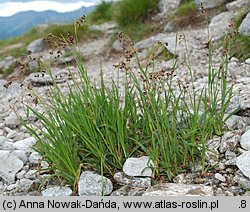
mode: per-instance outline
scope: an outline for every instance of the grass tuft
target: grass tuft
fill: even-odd
[[[89,23],[100,24],[113,20],[113,7],[112,7],[114,3],[111,1],[107,2],[107,1],[102,0],[96,7],[94,11],[89,14],[88,19],[91,22]]]
[[[212,61],[212,48],[209,44],[209,57],[208,82],[199,93],[194,88],[193,72],[190,63],[187,66],[192,81],[188,83],[180,79],[176,80],[175,68],[178,58],[176,57],[171,71],[154,70],[154,56],[146,66],[142,65],[137,52],[132,43],[126,46],[124,58],[117,66],[119,72],[125,72],[127,77],[123,80],[124,90],[120,90],[118,84],[113,81],[111,85],[106,85],[102,70],[100,70],[100,83],[96,84],[91,81],[84,67],[80,54],[77,49],[76,43],[68,43],[77,65],[77,73],[73,73],[68,68],[71,83],[68,83],[68,95],[57,83],[50,67],[45,64],[43,68],[48,72],[53,82],[48,97],[42,97],[33,92],[32,96],[43,110],[41,111],[29,104],[25,105],[26,117],[20,117],[23,124],[37,140],[35,148],[49,165],[48,170],[58,178],[66,182],[76,190],[79,177],[81,169],[96,170],[105,175],[112,175],[121,169],[126,159],[133,156],[148,155],[154,164],[153,174],[155,179],[163,175],[168,180],[180,173],[185,172],[201,160],[204,174],[206,169],[205,164],[206,141],[214,135],[222,135],[226,129],[225,122],[232,114],[226,117],[226,112],[232,96],[232,86],[227,85],[226,74],[227,67],[223,64],[228,64],[228,53],[221,61],[221,67],[218,71],[213,68]],[[38,125],[23,121],[28,119],[31,112],[39,119]],[[137,61],[137,72],[132,71],[135,66],[131,61],[132,56]],[[118,39],[123,40],[128,38],[121,32]],[[177,82],[177,91],[173,86]],[[155,55],[152,49],[150,55]],[[175,44],[178,45],[178,37]]]
[[[196,3],[192,1],[187,1],[189,2],[185,2],[180,5],[177,10],[176,13],[177,16],[180,17],[189,15],[197,11],[197,7]]]
[[[116,16],[116,20],[120,27],[125,27],[138,24],[142,22],[147,16],[149,12],[154,10],[158,5],[158,0],[136,0],[138,1],[130,0],[122,0],[124,1],[118,2],[119,9],[118,12]]]
[[[242,11],[240,14],[233,19],[231,25],[230,23],[231,30],[230,34],[224,37],[222,44],[224,47],[225,48],[229,50],[230,57],[234,57],[238,58],[241,62],[243,62],[247,59],[250,58],[250,37],[248,36],[243,35],[238,32],[240,25],[246,16],[248,12],[249,11]]]

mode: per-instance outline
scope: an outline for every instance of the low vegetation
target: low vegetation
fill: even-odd
[[[132,25],[141,23],[146,18],[148,13],[153,11],[158,5],[158,0],[139,0],[135,1],[131,0],[125,0],[118,3],[119,7],[119,9],[116,16],[116,20],[119,25],[119,26],[124,27],[130,26]]]
[[[140,0],[136,1],[130,0],[118,1],[120,2],[105,1],[103,0],[96,8],[93,12],[88,15],[86,22],[86,24],[78,29],[78,42],[84,41],[92,37],[100,36],[100,32],[94,31],[88,29],[88,25],[95,24],[101,24],[105,22],[112,21],[117,21],[119,30],[127,34],[135,41],[137,41],[148,35],[152,33],[156,28],[150,24],[146,24],[145,20],[148,16],[148,14],[157,9],[158,0]],[[45,28],[36,27],[32,29],[28,32],[21,36],[16,37],[0,41],[0,58],[4,58],[8,56],[13,56],[17,58],[27,53],[26,47],[30,43],[35,40],[39,38],[44,37],[50,33],[59,36],[65,36],[69,33],[70,34],[75,34],[73,24],[64,24],[62,25],[50,25]],[[22,43],[22,47],[18,47],[14,49],[8,49],[9,46],[14,45]]]
[[[27,50],[26,47],[33,41],[39,38],[44,38],[50,33],[56,36],[62,37],[60,36],[66,37],[68,33],[69,34],[75,34],[75,29],[73,24],[66,24],[62,25],[49,25],[48,27],[44,28],[37,27],[33,28],[22,36],[11,38],[4,40],[0,40],[0,60],[2,57],[2,59],[8,56],[12,56],[17,58],[21,56],[25,56],[27,54]],[[89,30],[87,26],[88,25],[85,25],[78,28],[78,39],[80,42],[100,35],[100,32],[96,31]],[[22,46],[14,49],[10,49],[7,47],[17,44],[22,44]]]
[[[68,65],[68,75],[65,79],[68,87],[68,93],[58,84],[49,64],[39,63],[39,70],[51,77],[53,85],[48,86],[49,90],[48,96],[39,96],[32,88],[29,95],[33,104],[23,103],[26,117],[20,117],[22,124],[36,139],[37,143],[34,149],[42,155],[43,160],[49,164],[45,170],[38,169],[39,173],[47,172],[64,183],[69,185],[76,191],[81,170],[93,170],[105,175],[112,176],[116,172],[121,170],[126,158],[147,155],[153,162],[153,179],[158,180],[170,180],[179,173],[187,173],[201,162],[203,175],[210,168],[205,165],[206,142],[215,135],[222,136],[227,129],[225,123],[234,113],[226,114],[232,95],[233,85],[229,85],[227,81],[227,73],[229,58],[237,48],[233,47],[234,43],[241,47],[240,51],[246,52],[249,45],[247,38],[234,33],[226,38],[225,54],[221,60],[221,68],[215,69],[212,63],[212,56],[214,47],[209,38],[206,46],[208,57],[207,84],[197,91],[195,87],[192,66],[187,58],[187,71],[191,80],[187,82],[177,76],[176,69],[178,58],[175,54],[170,54],[161,43],[148,50],[148,63],[144,65],[132,43],[126,46],[123,57],[117,67],[118,73],[123,72],[126,76],[120,85],[120,78],[110,84],[106,84],[102,70],[100,70],[100,84],[92,82],[85,69],[77,44],[92,35],[97,36],[96,32],[90,32],[87,26],[89,22],[84,25],[80,24],[85,20],[84,16],[73,25],[67,25],[63,27],[55,25],[50,26],[41,32],[35,29],[19,39],[15,38],[0,43],[3,47],[20,42],[26,45],[32,40],[41,37],[41,35],[50,34],[50,39],[47,39],[50,48],[61,46],[57,41],[62,41],[76,61],[77,72],[73,72]],[[111,20],[107,11],[112,11],[120,29],[137,39],[142,37],[152,29],[145,21],[149,13],[156,9],[158,1],[137,1],[126,0],[116,3],[102,2],[95,12],[90,15],[89,21],[100,22]],[[170,70],[156,70],[154,65],[156,59],[167,60],[171,58],[174,62]],[[187,1],[177,13],[180,16],[187,14],[194,9],[191,2]],[[180,37],[176,36],[176,49],[180,41],[186,43],[185,36]],[[121,43],[128,38],[122,32],[119,36]],[[34,123],[29,120],[31,114],[40,121]],[[239,39],[243,44],[236,44]],[[58,48],[53,52],[60,52]],[[163,51],[157,52],[162,47]],[[120,8],[116,10],[110,8]],[[120,89],[121,85],[125,89]]]
[[[191,14],[197,11],[197,6],[195,2],[193,1],[186,1],[182,3],[178,8],[176,12],[176,15],[179,17],[186,16]]]
[[[231,34],[224,39],[223,38],[222,45],[226,48],[228,48],[230,53],[230,57],[234,57],[238,58],[242,62],[249,58],[250,58],[250,37],[248,36],[243,35],[239,33],[238,32],[240,25],[247,14],[249,10],[244,10],[246,11],[242,11],[238,16],[236,16],[230,25],[231,29]]]
[[[215,70],[212,64],[212,45],[208,45],[209,64],[208,69],[208,82],[199,92],[195,90],[194,85],[193,73],[191,64],[186,64],[192,81],[188,83],[179,78],[176,82],[176,75],[175,71],[178,57],[176,58],[171,71],[155,70],[154,65],[155,57],[151,57],[151,61],[144,67],[141,62],[137,53],[132,44],[126,47],[123,60],[117,65],[118,71],[126,73],[126,77],[123,81],[124,91],[119,90],[120,79],[110,85],[106,84],[100,69],[100,85],[95,84],[91,81],[85,69],[80,55],[74,43],[67,43],[77,62],[78,75],[69,69],[69,80],[73,80],[73,84],[68,83],[69,91],[67,95],[56,82],[50,67],[45,64],[41,64],[41,69],[49,74],[54,83],[50,87],[50,95],[46,97],[39,96],[33,91],[32,96],[43,110],[41,112],[29,104],[24,105],[27,117],[20,117],[23,124],[38,141],[35,148],[49,165],[47,169],[54,176],[71,186],[76,190],[81,170],[94,170],[104,175],[112,176],[117,171],[122,170],[122,166],[127,158],[148,155],[155,165],[152,169],[155,180],[163,177],[168,180],[180,173],[187,172],[191,167],[195,167],[198,161],[202,163],[202,173],[206,173],[205,159],[206,141],[214,135],[222,135],[226,129],[225,122],[232,114],[225,115],[232,96],[232,86],[227,85],[226,68],[223,64],[228,64],[228,50],[222,61],[221,69]],[[30,113],[34,115],[39,119],[39,124],[32,124],[23,120],[29,120]],[[139,74],[133,71],[132,57],[136,60]],[[118,37],[122,41],[128,39],[123,33]],[[154,55],[153,49],[149,49],[150,55]],[[177,91],[173,85],[177,84]],[[178,37],[176,43],[178,46]]]
[[[111,1],[107,2],[103,0],[96,6],[96,7],[94,11],[88,15],[88,21],[91,23],[96,24],[100,24],[111,21],[113,20],[114,12],[114,3]]]

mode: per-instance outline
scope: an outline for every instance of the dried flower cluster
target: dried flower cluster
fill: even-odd
[[[75,23],[75,28],[76,30],[85,22],[86,16],[87,15],[84,15],[80,17]]]

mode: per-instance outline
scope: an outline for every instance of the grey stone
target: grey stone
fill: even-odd
[[[37,170],[31,170],[27,171],[25,175],[23,176],[28,179],[33,180],[37,179],[38,175]]]
[[[28,45],[27,50],[33,52],[31,53],[35,53],[40,52],[44,50],[44,41],[41,37],[40,39],[35,40]]]
[[[16,150],[12,151],[12,154],[22,161],[23,161],[24,165],[28,160],[28,157],[25,151],[21,150]]]
[[[123,50],[122,46],[119,40],[117,40],[112,44],[112,48],[116,51],[118,52],[122,52]]]
[[[250,58],[249,58],[247,59],[246,59],[245,63],[250,65]]]
[[[208,149],[213,150],[218,150],[219,147],[221,142],[221,138],[216,136],[206,142],[206,145]]]
[[[228,150],[225,152],[225,158],[228,160],[236,159],[237,157],[235,152]]]
[[[17,179],[23,179],[26,172],[26,171],[23,170],[21,171],[20,172],[16,174]]]
[[[166,24],[163,30],[163,32],[168,33],[175,31],[176,27],[176,24],[172,23],[174,22],[170,22]]]
[[[216,179],[222,182],[226,182],[226,178],[222,175],[220,173],[216,173],[215,176]]]
[[[165,35],[167,34],[161,33],[160,34],[147,38],[136,43],[135,46],[136,49],[145,49],[150,47],[159,42],[165,43],[169,44],[166,47],[169,52],[173,54],[178,54],[185,51],[185,45],[182,43],[176,45],[176,35],[172,34],[168,36]],[[186,44],[189,45],[189,43]]]
[[[110,196],[142,196],[145,191],[145,188],[137,188],[139,187],[132,188],[129,186],[126,185],[122,187],[115,191],[110,194]]]
[[[235,166],[236,164],[236,162],[237,158],[229,160],[228,159],[225,163],[226,166]]]
[[[0,137],[0,150],[9,150],[10,151],[14,150],[13,143],[14,142],[12,142],[8,139],[1,139]]]
[[[244,34],[242,35],[250,36],[250,11],[242,22],[239,28],[239,33]]]
[[[235,57],[232,57],[230,60],[230,62],[239,62],[239,59]]]
[[[8,88],[9,89],[6,89],[2,86],[4,85],[8,82],[4,80],[0,80],[0,98],[3,100],[1,100],[0,108],[0,118],[2,114],[1,110],[2,111],[4,111],[3,113],[7,111],[5,110],[10,108],[8,108],[8,103],[16,97],[20,96],[20,83],[14,81]],[[3,107],[1,107],[1,106],[5,106]],[[2,89],[4,90],[1,90]]]
[[[246,150],[250,150],[250,129],[244,133],[241,137],[240,141],[241,147],[245,149]]]
[[[191,165],[191,171],[194,172],[201,172],[203,168],[202,167],[202,163],[199,161]],[[206,166],[206,163],[205,164]]]
[[[18,186],[15,184],[11,184],[7,186],[6,190],[9,191],[13,190]]]
[[[5,183],[4,185],[4,183],[0,181],[0,193],[2,193],[6,188],[7,187]]]
[[[136,187],[147,188],[151,186],[151,178],[147,177],[139,178],[141,177],[130,177],[125,175],[125,174],[121,172],[114,174],[114,178],[119,185],[127,185],[131,187]]]
[[[28,191],[31,187],[33,185],[34,181],[27,179],[20,179],[17,183],[18,188],[19,186],[19,191]]]
[[[39,160],[43,159],[42,158],[42,156],[37,152],[32,152],[29,157],[29,162],[32,164],[38,164]]]
[[[208,149],[207,150],[205,154],[205,158],[207,162],[208,163],[212,165],[213,166],[217,164],[219,160],[219,154],[218,149],[220,145],[221,139],[220,137],[215,137],[213,138],[206,143]]]
[[[238,62],[234,61],[230,61],[228,65],[228,68],[229,74],[233,76],[234,74],[235,76],[235,71],[238,70],[239,67]]]
[[[248,151],[244,153],[237,157],[236,164],[237,166],[244,175],[250,179],[250,151]]]
[[[15,142],[13,145],[16,150],[22,150],[26,152],[32,152],[32,148],[36,143],[36,139],[33,137],[29,137],[31,138],[28,138]]]
[[[21,124],[21,123],[19,119],[15,113],[16,112],[11,112],[8,117],[5,118],[5,126],[12,128],[12,129],[15,128]]]
[[[12,66],[13,66],[15,62],[15,58],[11,56],[7,57],[5,59],[1,60],[0,61],[0,70],[4,71],[5,70],[6,70]]]
[[[32,73],[25,79],[25,83],[30,84],[35,87],[39,87],[51,85],[53,84],[53,80],[49,74],[47,73],[46,72],[43,76],[41,73],[37,72],[36,73]],[[53,71],[53,73],[54,81],[57,83],[61,83],[65,82],[68,77],[69,71],[65,69],[57,69]]]
[[[241,111],[239,112],[241,112],[241,116],[245,116],[250,117],[250,104],[249,99],[248,101],[249,95],[247,94],[244,95],[243,94],[239,100],[239,107]]]
[[[160,11],[160,15],[163,16],[168,16],[174,13],[177,9],[181,1],[182,0],[160,0],[158,6]]]
[[[47,189],[43,191],[42,192],[42,196],[71,196],[72,192],[72,191],[69,187],[65,187],[55,186],[57,187],[52,187]]]
[[[234,178],[234,181],[238,183],[241,187],[247,190],[250,190],[250,180],[247,178],[241,175],[237,174],[236,174]]]
[[[205,154],[205,156],[206,162],[213,166],[217,164],[219,160],[219,154],[218,150],[207,150]]]
[[[229,130],[235,130],[240,129],[238,123],[241,121],[239,120],[243,118],[241,117],[236,115],[232,115],[229,119],[227,119],[225,123]]]
[[[216,168],[216,170],[221,171],[226,169],[226,167],[224,163],[220,162],[219,162]]]
[[[203,4],[202,5],[205,9],[209,8],[213,8],[217,7],[221,5],[228,0],[194,0],[194,1],[197,5],[199,8],[199,4]]]
[[[213,191],[212,187],[208,186],[192,184],[186,185],[188,184],[184,184],[166,183],[162,183],[149,188],[146,191],[143,195],[144,196],[213,196]]]
[[[235,131],[230,131],[226,133],[222,136],[220,148],[219,149],[220,153],[224,153],[225,152],[228,150],[232,150],[232,152],[240,141],[240,131],[238,130],[233,130]]]
[[[128,196],[142,196],[145,192],[145,188],[140,188],[136,187],[138,188],[131,188],[128,193]]]
[[[98,25],[93,25],[89,26],[90,31],[91,30],[95,30],[100,31],[106,34],[109,34],[114,33],[116,28],[117,28],[117,24],[114,22],[105,22],[105,23]]]
[[[126,175],[134,177],[142,176],[143,177],[152,177],[152,168],[154,167],[153,163],[148,156],[143,156],[139,158],[128,158],[124,164],[123,167],[123,171]]]
[[[131,188],[129,188],[131,187],[126,185],[114,191],[109,195],[111,196],[128,196],[128,193]]]
[[[226,160],[225,165],[230,166],[235,166],[236,164],[237,157],[235,152],[233,152],[229,150],[228,149],[225,153],[225,157],[227,161]]]
[[[226,170],[226,172],[231,174],[235,174],[235,170],[233,168],[229,167],[230,168],[226,168],[225,172]]]
[[[112,182],[107,178],[103,176],[99,175],[89,171],[83,171],[81,175],[78,184],[78,194],[81,196],[85,195],[88,196],[95,196],[108,195],[112,192],[113,188]]]
[[[11,128],[5,127],[5,131],[7,132],[7,136],[6,137],[10,139],[12,139],[16,137],[17,135],[18,137],[18,133],[14,130],[9,129]],[[20,139],[22,139],[21,137]]]
[[[226,3],[226,8],[230,11],[235,11],[243,9],[246,9],[250,7],[250,0],[235,0],[237,1],[233,1],[227,4]]]
[[[16,173],[23,167],[24,163],[8,151],[2,150],[0,150],[0,165],[1,163],[0,170],[0,177],[4,179],[5,181],[9,183],[13,183],[15,181],[15,177]]]
[[[192,184],[193,182],[194,174],[180,174],[176,176],[173,180],[174,183],[183,184]]]
[[[235,17],[235,13],[231,12],[223,12],[213,17],[209,25],[210,35],[213,41],[215,41],[221,38],[229,33],[230,29],[229,24],[231,21],[231,19]]]
[[[245,152],[247,152],[247,150],[243,149],[240,147],[238,147],[237,150],[238,153],[243,154]]]

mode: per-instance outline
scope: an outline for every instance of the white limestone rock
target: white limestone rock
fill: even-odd
[[[112,192],[113,188],[112,182],[107,178],[98,174],[94,173],[90,171],[83,171],[81,175],[78,184],[78,192],[79,196],[85,196],[83,195],[90,196],[97,196],[108,195]]]
[[[134,177],[152,177],[152,168],[154,167],[153,163],[148,156],[143,156],[139,158],[128,158],[124,164],[123,167],[123,171],[126,175]]]
[[[18,171],[23,167],[24,163],[19,159],[11,153],[8,151],[4,150],[0,150],[0,165],[1,163],[0,170],[0,177],[4,179],[5,181],[9,183],[13,183],[15,180],[15,176]]]

